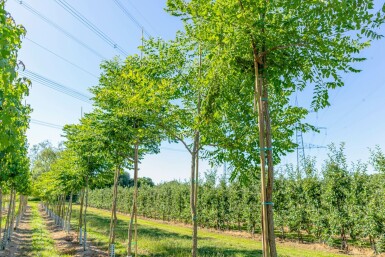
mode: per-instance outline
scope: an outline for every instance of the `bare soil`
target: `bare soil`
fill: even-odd
[[[54,240],[55,248],[60,255],[65,255],[75,257],[108,257],[107,253],[97,248],[96,246],[92,245],[88,242],[87,246],[88,250],[83,252],[83,246],[79,244],[76,233],[72,231],[67,233],[57,226],[54,223],[46,214],[43,209],[39,208],[39,212],[43,219],[52,239]],[[14,232],[11,241],[7,246],[5,250],[0,252],[0,257],[32,257],[32,236],[33,232],[31,226],[32,215],[30,206],[28,206],[25,214],[20,223],[18,228]]]
[[[31,252],[32,241],[31,220],[32,217],[31,208],[28,206],[24,215],[24,216],[20,222],[18,228],[14,231],[10,242],[7,247],[4,251],[0,252],[0,257],[27,257],[31,256],[32,257]]]

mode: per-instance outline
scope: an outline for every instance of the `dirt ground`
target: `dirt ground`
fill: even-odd
[[[5,251],[0,252],[0,257],[27,257],[31,256],[32,236],[31,226],[30,226],[32,214],[31,213],[31,208],[28,206],[25,214],[22,220],[20,221],[18,229],[14,231],[11,242],[8,245]]]
[[[88,250],[83,252],[83,246],[79,245],[76,234],[76,232],[67,233],[55,225],[53,221],[46,214],[43,209],[39,208],[39,212],[43,219],[52,239],[54,240],[55,248],[60,255],[65,255],[75,257],[106,257],[108,256],[106,252],[102,251],[88,242]],[[5,250],[0,252],[0,257],[32,257],[32,235],[31,220],[32,218],[31,207],[28,206],[25,214],[23,218],[20,222],[19,227],[14,231],[11,242],[10,242]]]

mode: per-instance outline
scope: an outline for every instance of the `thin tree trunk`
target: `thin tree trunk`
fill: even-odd
[[[15,228],[17,228],[19,224],[22,214],[23,195],[20,195],[19,200],[19,204],[18,211],[16,219],[16,223]]]
[[[257,112],[258,116],[259,141],[260,153],[261,180],[261,184],[262,220],[262,239],[263,253],[263,257],[270,257],[269,245],[268,226],[267,210],[266,184],[265,186],[266,181],[265,170],[266,166],[265,159],[265,136],[264,125],[263,104],[261,95],[263,86],[263,80],[259,76],[259,71],[258,56],[257,49],[253,43],[254,64],[255,72],[255,78],[254,101],[254,112]],[[256,110],[258,106],[258,111]]]
[[[137,257],[138,253],[138,243],[137,245],[138,239],[138,235],[137,224],[138,226],[137,219],[137,202],[135,205],[135,237],[134,235],[135,239],[135,257]]]
[[[348,248],[346,236],[344,227],[342,227],[341,232],[341,247],[343,251],[348,252]]]
[[[83,250],[86,251],[87,237],[87,215],[88,199],[88,189],[89,191],[88,184],[88,176],[86,179],[86,184],[85,201],[84,218],[84,237]]]
[[[264,108],[264,112],[266,128],[266,141],[268,152],[267,150],[268,173],[267,180],[266,201],[271,203],[267,205],[268,233],[269,237],[270,253],[271,257],[277,257],[276,245],[275,240],[274,225],[273,202],[272,204],[273,198],[273,193],[274,171],[274,167],[272,151],[272,143],[271,126],[271,122],[268,105],[268,86],[264,82],[265,86],[263,90]]]
[[[13,199],[12,212],[11,216],[10,231],[9,239],[10,241],[13,234],[15,221],[16,201],[16,190],[12,190],[15,192],[13,193],[14,195]]]
[[[116,212],[117,192],[118,180],[120,169],[121,168],[117,167],[116,168],[114,176],[113,196],[111,215],[110,227],[109,246],[108,255],[111,256],[111,248],[115,241],[115,228],[117,219]]]
[[[10,218],[12,206],[13,190],[11,190],[11,195],[10,193],[8,208],[7,212],[7,216],[5,225],[4,230],[2,244],[2,249],[3,251],[8,241],[9,229]]]
[[[57,215],[60,219],[61,216],[62,202],[62,196],[58,196],[57,203]]]
[[[62,197],[62,208],[61,217],[63,221],[65,218],[65,211],[66,207],[65,202],[66,198],[66,194],[63,194]]]
[[[197,255],[197,221],[196,223],[197,218],[196,214],[195,197],[195,186],[196,180],[195,182],[196,162],[197,142],[198,133],[196,133],[194,140],[193,153],[192,151],[191,158],[191,185],[190,200],[190,204],[192,219],[193,225],[192,246],[192,257],[196,257]]]
[[[1,186],[0,189],[0,251],[2,248],[2,226],[3,210],[3,194]]]
[[[192,247],[192,257],[196,257],[198,249],[198,233],[197,210],[197,202],[198,194],[197,196],[198,186],[198,180],[199,176],[198,172],[199,166],[199,159],[200,137],[200,133],[199,128],[195,131],[193,150],[191,156],[192,157],[191,162],[191,193],[190,200],[192,219],[193,224]],[[201,111],[201,96],[199,91],[198,93],[197,105],[198,127],[199,125],[199,118]],[[198,76],[200,80],[202,75],[201,71],[202,67],[202,61],[201,46],[199,43],[199,72]]]
[[[66,221],[67,219],[67,232],[71,231],[70,230],[70,225],[72,213],[72,206],[73,192],[71,191],[70,197],[68,205],[67,216]]]
[[[135,256],[137,256],[137,216],[136,218],[137,212],[137,204],[138,184],[138,164],[139,152],[138,154],[139,148],[139,143],[135,143],[134,150],[135,150],[134,163],[134,190],[132,208],[128,232],[128,239],[127,252],[129,257],[133,256],[132,255],[132,243],[133,245],[132,238],[132,234],[134,222],[135,222]]]
[[[130,219],[128,231],[128,242],[127,249],[128,257],[131,257],[132,255],[132,233],[134,221],[135,209],[135,204],[133,200],[130,216]],[[135,175],[134,176],[135,178]]]
[[[78,230],[79,238],[79,243],[82,244],[82,233],[83,219],[82,214],[83,216],[83,211],[84,199],[85,191],[84,186],[81,191],[81,200],[80,204],[79,221],[79,232]]]

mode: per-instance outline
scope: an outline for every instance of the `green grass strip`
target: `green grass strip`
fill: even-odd
[[[191,255],[191,228],[149,220],[138,219],[138,242],[139,256],[148,257],[185,257]],[[200,229],[198,233],[199,237],[198,241],[199,257],[257,257],[262,256],[261,247],[261,242],[248,238],[239,237],[219,232],[214,232],[204,229]],[[98,246],[107,252],[108,246],[108,242],[110,215],[109,211],[92,208],[88,208],[88,234],[94,245]],[[325,251],[313,250],[300,248],[302,245],[290,246],[278,244],[278,252],[280,257],[302,257],[306,256],[319,257],[341,257],[347,255],[341,254],[337,254]],[[115,244],[117,256],[125,256],[126,252],[128,222],[130,216],[118,214],[118,219],[116,231],[116,240]],[[74,206],[72,223],[75,228],[79,212],[79,206]]]
[[[70,255],[63,255],[56,251],[55,246],[55,241],[51,238],[50,233],[47,228],[41,215],[38,210],[38,204],[35,202],[30,202],[29,204],[31,208],[31,227],[32,235],[31,256],[42,257],[70,257]]]

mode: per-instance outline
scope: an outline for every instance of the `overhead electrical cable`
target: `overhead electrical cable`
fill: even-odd
[[[180,149],[165,147],[160,147],[160,149],[168,150],[168,151],[183,152],[188,152],[188,151],[184,149]]]
[[[127,9],[119,0],[113,0],[115,3],[126,15],[140,30],[143,30],[143,32],[147,37],[151,37],[151,36],[139,22]]]
[[[34,72],[30,71],[26,69],[25,71],[18,71],[21,75],[26,77],[33,81],[37,82],[43,85],[65,94],[72,97],[84,102],[91,104],[92,103],[90,99],[91,97],[75,90],[66,86],[62,85],[43,76]]]
[[[23,1],[22,1],[14,0],[19,3],[26,9],[43,20],[50,25],[56,29],[61,32],[67,37],[71,39],[79,44],[97,56],[102,59],[106,59],[103,55],[98,52],[90,47],[85,43],[81,41],[75,36],[64,29],[43,15],[39,12]]]
[[[48,52],[54,55],[64,61],[81,70],[86,73],[95,78],[99,78],[96,75],[90,72],[76,64],[63,57],[52,51],[40,44],[27,37],[25,37],[27,40],[43,49]]]
[[[153,31],[154,32],[158,35],[160,35],[160,34],[157,30],[146,18],[140,11],[132,2],[133,1],[127,1],[136,11],[143,19],[151,28]]]
[[[92,23],[73,7],[65,1],[63,0],[56,0],[54,1],[58,4],[70,14],[83,24],[85,26],[93,32],[100,38],[115,49],[120,53],[125,56],[129,55],[128,54],[125,50],[116,43],[109,37],[96,26]]]
[[[58,129],[63,129],[63,126],[55,124],[42,121],[34,119],[31,119],[30,121],[31,123],[39,125],[48,127]]]

